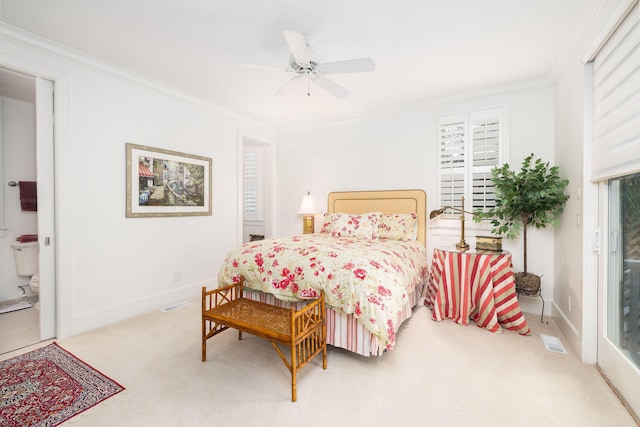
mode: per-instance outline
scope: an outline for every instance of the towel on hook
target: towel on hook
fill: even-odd
[[[21,209],[24,211],[37,211],[37,182],[21,181],[19,183],[20,191],[20,195]]]

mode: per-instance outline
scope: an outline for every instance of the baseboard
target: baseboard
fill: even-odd
[[[154,310],[158,310],[169,305],[185,300],[190,300],[200,295],[202,286],[213,287],[215,280],[195,283],[187,285],[133,300],[91,312],[83,313],[79,315],[71,316],[70,320],[64,323],[70,325],[68,330],[58,330],[58,338],[63,338],[76,335],[128,319]]]
[[[577,355],[582,354],[582,341],[580,332],[568,318],[565,314],[558,306],[554,304],[553,306],[554,318],[556,325],[561,331],[568,342]]]

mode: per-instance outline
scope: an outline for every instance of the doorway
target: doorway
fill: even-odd
[[[54,337],[56,333],[55,315],[56,309],[55,295],[54,252],[52,243],[54,225],[53,138],[53,82],[4,68],[0,68],[0,96],[2,100],[4,120],[2,134],[8,136],[4,141],[4,150],[0,150],[0,168],[5,170],[0,176],[0,184],[4,188],[0,193],[0,262],[2,273],[0,277],[0,300],[16,301],[19,309],[0,314],[0,353],[11,351]],[[37,241],[31,243],[36,248],[36,264],[40,279],[39,283],[30,276],[18,275],[14,249],[10,246],[18,239],[22,241],[28,235],[37,235]],[[37,207],[30,206],[25,210],[21,189],[29,182],[37,183]]]
[[[271,143],[260,137],[241,135],[240,139],[241,153],[241,173],[240,183],[241,205],[242,243],[259,240],[273,236],[273,184],[272,180],[273,162],[273,148]]]

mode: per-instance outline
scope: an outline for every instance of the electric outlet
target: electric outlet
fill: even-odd
[[[181,282],[181,272],[175,272],[174,275],[174,281],[177,282]]]
[[[568,311],[571,311],[571,297],[569,296],[567,296],[567,303]]]

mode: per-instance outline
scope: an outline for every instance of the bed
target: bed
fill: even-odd
[[[292,236],[249,242],[229,252],[218,274],[218,286],[226,286],[244,279],[245,297],[277,306],[301,308],[307,300],[317,298],[321,291],[325,292],[326,306],[327,344],[365,356],[381,355],[387,350],[393,350],[400,325],[410,317],[428,279],[428,270],[426,250],[426,194],[421,190],[388,191],[334,192],[328,195],[328,211],[323,217],[322,227],[319,233]]]

